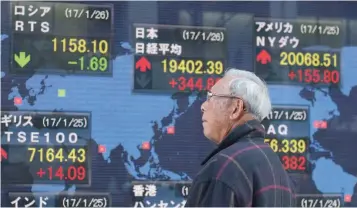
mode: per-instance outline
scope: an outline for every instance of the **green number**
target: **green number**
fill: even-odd
[[[80,63],[80,70],[84,70],[84,57],[83,56],[78,59]]]
[[[97,71],[98,67],[98,58],[96,57],[92,57],[90,60],[90,69],[93,71]]]
[[[104,71],[102,72],[106,71],[107,67],[108,69],[108,61],[106,57],[101,57],[99,60],[99,67],[100,71]]]
[[[108,66],[108,61],[106,57],[99,57],[101,58],[95,57],[91,57],[89,61],[89,66],[90,67],[86,68],[92,71],[97,71],[98,69],[103,72],[107,70]],[[85,68],[84,57],[80,57],[82,58],[79,58],[80,66],[80,70],[84,70]]]
[[[99,58],[99,59],[96,57],[92,57],[90,60],[90,69],[93,71],[97,71],[99,69],[100,71],[104,71],[106,70],[108,66],[108,62],[106,58],[104,57]]]

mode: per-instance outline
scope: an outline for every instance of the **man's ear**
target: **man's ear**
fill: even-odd
[[[244,110],[244,105],[242,100],[238,99],[235,102],[234,100],[233,106],[232,104],[233,108],[230,118],[231,117],[232,120],[235,120],[239,119],[239,118],[242,114]]]

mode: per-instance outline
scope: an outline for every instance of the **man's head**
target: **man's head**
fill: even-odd
[[[203,114],[202,119],[205,136],[214,142],[218,144],[225,138],[234,127],[242,124],[249,120],[255,119],[261,121],[270,113],[271,109],[271,101],[270,101],[268,89],[265,83],[253,73],[247,71],[235,69],[229,69],[225,74],[223,78],[215,84],[207,95],[207,100],[202,104],[201,109]]]

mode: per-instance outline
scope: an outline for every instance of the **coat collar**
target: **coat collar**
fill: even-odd
[[[265,131],[260,122],[256,120],[251,120],[233,129],[228,135],[218,146],[201,164],[202,165],[203,165],[211,158],[216,154],[222,150],[225,149],[230,146],[237,142],[242,138],[253,137],[261,137],[263,138],[265,134]]]

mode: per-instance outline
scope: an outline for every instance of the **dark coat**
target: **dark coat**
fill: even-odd
[[[186,207],[246,207],[250,206],[259,207],[295,207],[295,196],[292,183],[279,158],[273,151],[268,144],[264,143],[264,137],[265,131],[261,124],[255,120],[251,120],[243,125],[236,127],[223,141],[202,163],[202,168],[194,180],[186,203]]]

